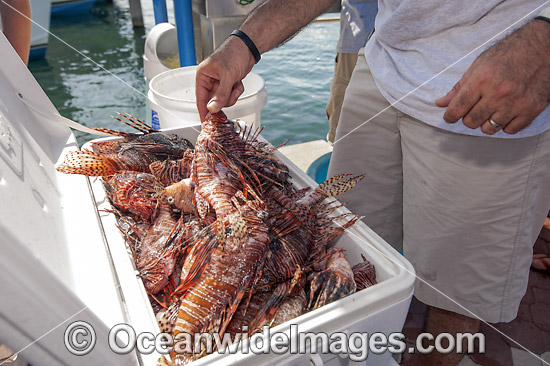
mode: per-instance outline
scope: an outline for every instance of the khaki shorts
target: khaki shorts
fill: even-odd
[[[415,285],[415,296],[427,304],[491,322],[508,322],[516,317],[520,302],[526,291],[533,246],[550,207],[550,133],[519,139],[503,139],[456,134],[427,125],[391,107],[376,87],[364,58],[360,55],[345,97],[328,176],[343,173],[365,173],[366,177],[358,186],[341,197],[350,210],[365,216],[364,222],[397,249],[404,249],[404,255],[415,267],[418,278]]]
[[[327,135],[327,140],[334,143],[335,134],[339,119],[345,92],[349,82],[357,60],[358,55],[351,53],[338,53],[336,57],[334,69],[334,76],[331,84],[329,100],[326,109],[327,116],[329,123],[329,131]]]

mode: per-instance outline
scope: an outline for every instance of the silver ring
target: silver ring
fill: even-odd
[[[498,124],[492,119],[491,118],[487,121],[490,123],[493,128],[497,129],[497,130],[502,128],[502,126]]]

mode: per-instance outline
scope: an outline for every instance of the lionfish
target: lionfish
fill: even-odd
[[[328,248],[329,242],[361,218],[351,213],[334,214],[342,205],[331,198],[354,187],[364,176],[341,175],[333,177],[315,188],[296,189],[291,180],[289,170],[274,154],[276,148],[258,138],[261,130],[253,130],[229,119],[221,112],[207,115],[194,148],[187,140],[152,130],[133,117],[125,116],[125,122],[142,132],[133,134],[101,129],[121,138],[117,140],[91,143],[92,150],[70,153],[58,170],[66,173],[102,176],[108,197],[119,220],[119,227],[131,245],[137,268],[156,311],[161,330],[171,332],[175,337],[204,332],[217,333],[221,338],[227,332],[234,335],[247,326],[247,336],[266,325],[276,325],[354,292],[359,286],[353,278],[364,279],[372,268],[351,268],[341,249]],[[173,350],[170,361],[162,357],[160,364],[184,365],[206,354],[206,349],[200,344],[198,349]]]

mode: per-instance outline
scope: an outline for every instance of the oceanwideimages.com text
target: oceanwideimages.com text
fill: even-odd
[[[454,335],[445,332],[435,335],[428,333],[422,333],[417,337],[414,347],[405,343],[405,335],[397,332],[388,334],[377,332],[373,333],[361,332],[335,332],[331,333],[319,332],[301,332],[298,325],[292,324],[287,332],[273,332],[269,326],[264,326],[261,333],[256,333],[249,337],[247,326],[243,327],[242,332],[233,335],[226,333],[221,336],[216,333],[178,333],[174,336],[168,333],[155,334],[147,332],[137,334],[131,325],[125,324],[118,324],[111,329],[108,338],[109,346],[114,353],[125,354],[136,350],[143,354],[150,354],[154,352],[161,354],[175,353],[180,354],[214,353],[231,354],[237,353],[248,354],[264,354],[268,353],[281,354],[331,354],[346,355],[353,361],[365,361],[370,354],[382,354],[388,352],[395,354],[418,352],[424,354],[435,352],[446,354],[453,352],[462,353],[485,352],[485,339],[483,333],[458,333]],[[76,355],[85,355],[91,351],[96,341],[95,332],[87,322],[74,322],[65,330],[65,345],[70,352]]]

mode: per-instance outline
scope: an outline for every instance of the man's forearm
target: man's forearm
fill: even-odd
[[[263,53],[278,46],[291,37],[311,21],[331,7],[337,0],[312,0],[308,1],[292,0],[268,0],[252,11],[240,28],[244,32],[249,36],[256,45],[260,52]]]
[[[242,39],[242,34],[235,37],[229,37],[205,60],[198,66],[196,76],[196,90],[197,106],[201,119],[205,118],[208,112],[215,113],[225,107],[233,105],[244,90],[242,80],[250,71],[258,59],[257,54],[246,38]],[[267,0],[250,14],[240,28],[252,41],[260,53],[264,53],[284,42],[319,15],[328,9],[336,0]]]

